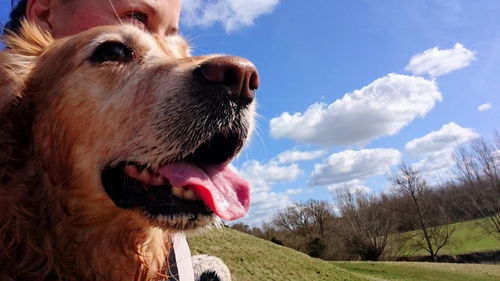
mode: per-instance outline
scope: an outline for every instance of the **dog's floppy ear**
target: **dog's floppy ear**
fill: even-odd
[[[0,53],[0,116],[6,111],[8,106],[13,104],[23,97],[23,92],[27,78],[33,67],[36,60],[53,41],[52,36],[46,32],[41,30],[36,26],[24,20],[19,33],[7,33],[4,39],[6,49]]]
[[[42,30],[37,26],[25,20],[21,23],[21,26],[19,33],[8,32],[5,38],[5,42],[7,46],[7,48],[12,50],[16,53],[21,55],[32,56],[39,56],[54,40],[52,36],[47,32]]]
[[[24,22],[19,34],[10,33],[5,36],[4,40],[6,45],[6,49],[0,52],[0,183],[9,181],[19,171],[32,151],[30,135],[31,133],[32,111],[31,104],[28,98],[24,95],[26,84],[32,70],[35,66],[37,59],[44,51],[53,40],[51,36],[32,25]]]

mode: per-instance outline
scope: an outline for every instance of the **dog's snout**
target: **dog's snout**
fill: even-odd
[[[259,83],[259,77],[255,66],[249,61],[243,58],[230,56],[223,56],[209,59],[201,64],[199,69],[202,73],[203,79],[211,83],[215,83],[223,87],[227,94],[237,103],[241,105],[246,105],[252,102],[255,96],[254,90],[258,89]]]

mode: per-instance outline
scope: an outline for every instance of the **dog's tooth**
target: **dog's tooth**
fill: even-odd
[[[181,187],[172,187],[172,191],[173,195],[177,197],[182,198],[183,192],[183,188]]]
[[[154,186],[160,186],[165,184],[165,179],[159,175],[155,175],[151,177],[150,184]]]
[[[197,199],[198,197],[197,195],[193,190],[189,189],[186,191],[184,191],[183,196],[184,199],[187,200],[193,201]]]
[[[137,170],[136,166],[132,165],[127,165],[126,167],[125,165],[124,171],[129,177],[136,178],[140,175],[139,174]]]
[[[145,169],[138,175],[138,179],[144,183],[145,183],[149,184],[151,180],[151,176],[149,172],[148,173],[147,169]]]

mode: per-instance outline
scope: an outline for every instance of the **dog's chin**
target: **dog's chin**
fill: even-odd
[[[195,191],[188,186],[172,186],[168,179],[158,173],[158,167],[154,168],[147,164],[143,164],[125,160],[113,165],[108,165],[102,170],[101,177],[102,184],[108,196],[117,207],[125,209],[137,211],[150,221],[152,225],[173,231],[179,231],[192,230],[217,223],[219,219]],[[180,162],[184,162],[194,166],[198,166],[210,164],[228,163],[239,151],[244,143],[238,134],[215,134],[210,140],[202,144]]]

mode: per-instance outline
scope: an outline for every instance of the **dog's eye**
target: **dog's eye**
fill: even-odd
[[[89,61],[96,63],[101,63],[109,61],[126,62],[131,60],[133,56],[133,51],[127,46],[120,42],[106,42],[99,45],[95,50],[91,56]]]

